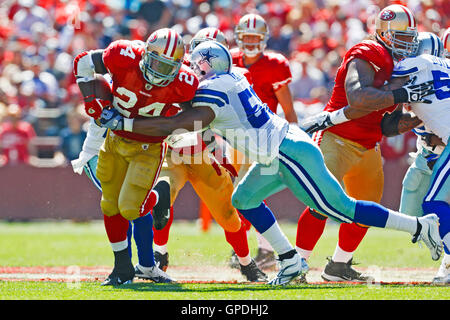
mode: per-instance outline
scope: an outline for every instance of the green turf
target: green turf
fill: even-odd
[[[450,300],[450,287],[442,287],[422,285],[409,286],[389,285],[300,285],[275,288],[264,285],[238,284],[176,284],[166,285],[140,282],[116,288],[100,286],[98,282],[65,283],[61,282],[20,282],[0,281],[0,300],[114,300],[119,299],[148,300],[279,300],[393,300]],[[112,266],[112,253],[101,222],[95,221],[90,223],[52,222],[30,223],[0,223],[0,266]],[[409,235],[399,232],[371,228],[355,255],[355,260],[365,266],[425,268],[438,268],[440,262],[431,261],[428,249],[411,244]],[[176,223],[172,226],[169,247],[171,265],[184,266],[220,266],[225,264],[230,254],[230,246],[225,242],[223,231],[214,223],[209,233],[201,233],[195,223]],[[330,224],[326,229],[309,261],[310,268],[323,268],[326,263],[326,256],[332,255],[336,244],[338,229],[336,225]],[[283,229],[293,244],[295,240],[296,223],[280,223]],[[250,245],[253,254],[256,247],[256,239],[251,232]]]

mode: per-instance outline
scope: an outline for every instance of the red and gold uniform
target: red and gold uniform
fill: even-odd
[[[384,113],[394,111],[395,105],[385,109],[373,112],[363,117],[340,124],[323,131],[318,131],[312,137],[320,146],[325,158],[326,165],[340,182],[344,185],[348,194],[356,199],[380,202],[382,196],[383,188],[383,174],[380,149],[378,145],[382,137],[380,124]],[[348,105],[344,85],[348,63],[355,58],[364,60],[370,63],[375,72],[373,86],[379,88],[390,79],[393,68],[393,60],[387,49],[376,41],[365,40],[351,48],[346,54],[336,76],[334,88],[330,99],[324,110],[331,112],[342,108]]]
[[[382,197],[384,182],[380,144],[382,136],[380,123],[385,112],[394,110],[395,106],[371,113],[361,118],[340,124],[323,131],[314,132],[313,138],[319,145],[323,153],[326,166],[338,180],[345,189],[347,194],[356,199],[380,202]],[[325,108],[326,111],[333,111],[343,108],[348,104],[344,85],[349,63],[352,59],[361,59],[369,62],[375,72],[373,87],[380,87],[390,79],[393,68],[393,59],[388,50],[378,42],[370,40],[365,40],[351,48],[346,54],[336,76],[335,83],[331,98]],[[299,218],[296,241],[296,245],[303,253],[304,257],[310,254],[319,239],[325,227],[326,219],[306,208]],[[353,223],[349,224],[344,223],[340,225],[338,245],[340,252],[351,254],[355,251],[367,232],[368,228]]]
[[[147,207],[147,200],[160,172],[167,148],[164,137],[150,137],[126,131],[109,132],[99,154],[97,175],[101,183],[103,192],[101,203],[102,210],[105,215],[110,216],[119,213],[130,221],[148,213],[151,208]],[[187,66],[182,66],[174,80],[164,87],[150,85],[145,79],[139,65],[145,48],[145,43],[138,41],[119,40],[110,44],[103,52],[103,62],[112,79],[113,106],[126,118],[136,118],[158,116],[169,116],[174,114],[173,104],[189,101],[194,97],[198,84],[198,80],[194,73]]]

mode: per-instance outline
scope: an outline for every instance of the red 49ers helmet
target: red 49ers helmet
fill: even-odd
[[[235,28],[235,39],[238,46],[242,52],[246,55],[250,57],[254,57],[260,53],[265,49],[269,36],[269,29],[267,24],[263,17],[259,15],[255,14],[247,14],[242,17]],[[245,43],[242,38],[246,35],[256,35],[260,37],[259,43]],[[247,48],[248,46],[255,47],[251,49]]]
[[[184,44],[181,36],[174,30],[167,28],[163,28],[152,33],[147,40],[144,54],[140,63],[140,68],[143,73],[145,79],[151,84],[157,86],[164,87],[174,80],[182,64],[184,53]]]
[[[212,27],[208,27],[202,29],[197,32],[191,40],[190,45],[189,51],[192,52],[198,44],[199,44],[205,41],[212,40],[216,41],[222,44],[228,48],[228,44],[225,36],[222,31],[216,28]]]
[[[386,7],[379,13],[375,21],[376,33],[377,39],[383,43],[392,52],[392,56],[397,60],[415,55],[418,47],[418,42],[417,38],[418,34],[416,22],[412,13],[406,6],[395,4]]]

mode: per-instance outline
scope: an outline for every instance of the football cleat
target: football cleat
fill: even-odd
[[[269,250],[258,248],[258,251],[256,256],[254,259],[258,267],[263,270],[274,270],[276,267],[276,260],[274,252]]]
[[[417,243],[415,242],[421,241],[428,247],[431,253],[432,260],[439,260],[443,250],[442,240],[439,233],[439,217],[435,214],[429,214],[422,217],[417,218],[418,224],[418,231],[414,234],[412,239],[412,243]]]
[[[450,284],[450,256],[446,254],[445,254],[443,259],[442,260],[440,267],[435,277],[434,277],[432,282],[435,284]]]
[[[342,282],[346,281],[357,282],[373,282],[376,280],[372,277],[359,272],[352,268],[353,263],[353,259],[351,259],[347,262],[336,262],[331,259],[331,257],[327,257],[328,261],[329,261],[321,275],[321,276],[325,281],[336,282]]]
[[[131,268],[128,268],[123,270],[119,270],[115,267],[112,272],[101,284],[103,286],[117,286],[125,284],[129,284],[133,282],[133,278],[135,277],[135,271],[133,267],[131,265]]]
[[[156,251],[154,252],[154,256],[155,262],[157,267],[163,271],[166,272],[167,269],[169,264],[169,256],[167,251],[165,254],[161,254],[160,252]]]
[[[240,267],[241,274],[245,276],[248,281],[253,282],[265,282],[269,279],[267,279],[267,275],[258,268],[254,260],[252,259],[251,263],[248,265],[244,266],[240,264],[239,263]]]
[[[153,281],[156,283],[172,283],[176,282],[176,280],[171,278],[169,275],[157,267],[156,265],[150,268],[146,268],[144,269],[148,269],[144,271],[142,265],[141,267],[138,263],[135,268],[135,273],[137,278],[144,279]]]
[[[276,276],[276,277],[269,281],[268,284],[273,285],[285,285],[301,275],[306,273],[309,269],[305,259],[300,257],[300,255],[296,254],[291,258],[282,260],[278,259],[279,268],[280,270]]]

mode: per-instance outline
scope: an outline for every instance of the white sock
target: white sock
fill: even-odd
[[[295,249],[293,247],[290,243],[280,228],[277,222],[276,221],[273,225],[262,234],[265,238],[271,245],[275,252],[279,255],[280,255]]]
[[[167,253],[167,245],[161,245],[161,246],[154,244],[153,247],[154,251],[156,251],[162,254],[163,255]]]
[[[334,262],[338,262],[347,263],[353,256],[353,252],[349,252],[345,251],[338,246],[340,245],[336,245],[335,251],[333,255],[332,259]]]
[[[128,246],[128,239],[119,242],[111,243],[110,244],[111,246],[113,251],[116,252],[121,251],[127,248]]]
[[[295,248],[297,252],[300,256],[306,260],[308,260],[312,252],[312,250],[307,250],[300,248],[297,246]]]
[[[138,263],[138,267],[142,272],[147,273],[151,272],[152,270],[155,266],[149,267],[145,267],[139,264]]]
[[[256,232],[257,241],[258,245],[258,248],[264,249],[268,251],[274,251],[272,247],[268,241],[258,232]]]
[[[386,224],[385,228],[387,229],[391,229],[408,232],[413,235],[416,233],[417,229],[417,218],[413,216],[411,216],[390,210],[387,211],[389,211],[389,215]]]
[[[250,264],[252,259],[250,255],[251,254],[246,255],[248,256],[242,257],[237,256],[238,259],[240,264],[244,266],[248,265]]]

